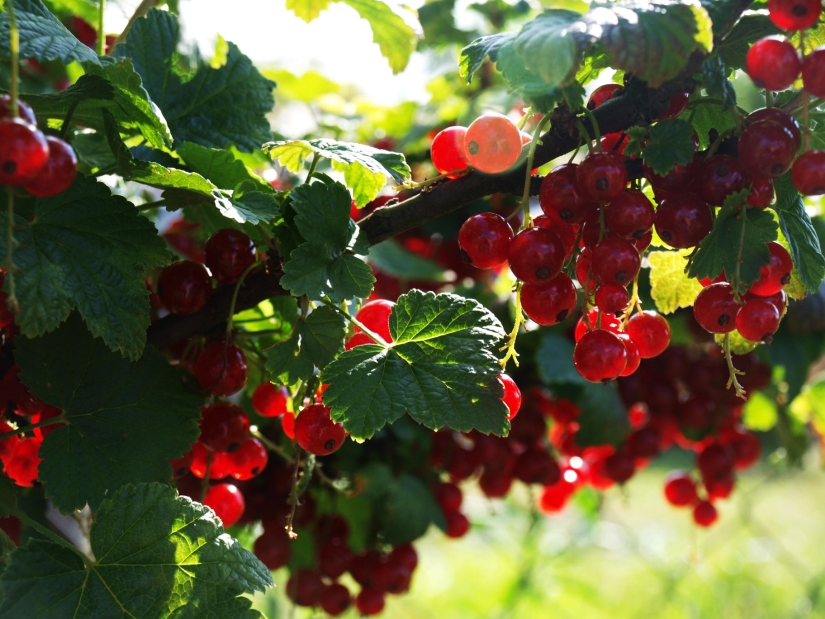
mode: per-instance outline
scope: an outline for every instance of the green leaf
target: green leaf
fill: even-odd
[[[822,332],[809,334],[803,337],[791,332],[786,321],[782,321],[779,329],[774,335],[771,345],[765,348],[771,365],[785,368],[784,379],[788,386],[786,396],[788,401],[793,401],[801,391],[807,380],[810,373],[811,366],[821,358],[825,341],[825,336]]]
[[[572,27],[584,18],[579,13],[561,9],[546,11],[525,25],[515,39],[513,49],[518,52],[526,68],[542,78],[550,86],[564,85],[574,78],[582,58],[582,53],[589,42],[576,35]]]
[[[254,190],[250,191],[243,191],[239,189],[232,192],[213,190],[212,194],[215,199],[215,205],[224,217],[242,223],[256,224],[261,223],[270,223],[279,216],[280,212],[278,201],[273,193]]]
[[[744,69],[746,55],[751,45],[757,40],[766,36],[783,33],[773,24],[767,16],[763,14],[750,13],[742,16],[732,30],[716,47],[715,51],[729,69]]]
[[[794,187],[790,179],[790,173],[775,180],[775,187],[777,198],[774,206],[779,218],[779,225],[788,243],[795,267],[798,271],[802,281],[810,293],[817,291],[825,276],[825,257],[823,257],[818,236],[811,220],[806,211],[801,197]]]
[[[434,261],[422,257],[409,251],[393,240],[389,240],[370,247],[369,262],[384,273],[406,280],[411,280],[441,282],[448,281],[443,267]]]
[[[714,339],[717,344],[720,348],[724,349],[724,345],[725,335],[729,335],[729,346],[732,353],[736,355],[743,355],[751,352],[757,348],[758,343],[746,340],[736,329],[728,334],[715,334]]]
[[[322,306],[311,312],[306,318],[299,318],[296,322],[290,338],[274,346],[266,351],[266,368],[272,375],[273,379],[289,385],[308,378],[313,374],[313,367],[323,369],[332,361],[341,348],[346,331],[345,319],[330,307]]]
[[[330,159],[335,170],[343,172],[346,185],[353,190],[353,197],[359,209],[374,199],[386,183],[387,177],[399,184],[410,178],[411,172],[402,154],[373,148],[368,146],[322,138],[307,141],[301,140],[270,142],[263,145],[263,150],[287,169],[295,173],[300,170],[305,159],[316,156]]]
[[[436,502],[433,494],[419,478],[403,473],[390,487],[386,500],[382,504],[386,511],[382,514],[384,518],[381,530],[383,541],[395,546],[416,540],[424,535],[431,524],[435,524],[441,528],[445,528],[444,514]]]
[[[152,8],[148,14],[133,24],[124,44],[118,45],[114,52],[115,57],[131,57],[135,70],[143,77],[144,86],[167,120],[176,144],[191,142],[210,148],[223,148],[233,145],[243,151],[252,151],[271,138],[269,123],[265,116],[274,106],[272,91],[274,84],[259,73],[248,57],[244,56],[233,43],[229,43],[225,64],[217,69],[203,62],[197,62],[194,72],[185,81],[176,69],[177,49],[180,38],[180,29],[176,18],[167,12]]]
[[[728,197],[723,208],[718,213],[711,233],[701,241],[691,263],[689,277],[707,278],[714,279],[723,271],[733,287],[742,295],[760,277],[761,267],[770,262],[770,254],[766,243],[777,239],[778,226],[770,212],[759,208],[750,208],[746,210],[747,222],[743,220],[738,205],[744,205],[748,189]],[[740,243],[742,248],[740,257],[739,251]],[[738,280],[734,277],[738,271]]]
[[[707,149],[710,145],[711,141],[709,137],[709,133],[713,128],[720,134],[735,127],[735,119],[730,110],[725,110],[720,104],[703,104],[697,106],[693,112],[693,126],[699,139],[701,149]]]
[[[362,345],[342,354],[323,371],[321,380],[329,385],[324,396],[325,405],[332,407],[332,419],[340,421],[356,440],[369,438],[386,424],[394,422],[407,412],[419,423],[431,429],[447,426],[460,431],[468,431],[474,428],[484,433],[506,434],[509,429],[505,407],[501,400],[502,388],[496,377],[501,373],[501,365],[491,349],[505,334],[496,318],[476,301],[451,294],[437,294],[414,290],[400,297],[391,315],[389,325],[394,345],[388,348],[376,345]]]
[[[232,189],[241,183],[246,182],[251,183],[255,191],[273,194],[274,190],[271,185],[255,174],[239,159],[230,150],[206,148],[190,141],[177,148],[177,153],[185,162],[188,168],[206,178],[217,187],[224,189]]]
[[[9,516],[12,510],[17,507],[17,486],[11,479],[6,476],[2,476],[0,479],[0,517],[4,518]]]
[[[34,58],[41,62],[59,60],[65,64],[75,61],[88,62],[98,65],[102,62],[95,52],[78,40],[45,6],[40,0],[5,0],[14,2],[15,11],[19,35],[19,54],[21,59]],[[7,62],[10,46],[10,29],[8,15],[5,13],[0,16],[0,58]]]
[[[702,84],[707,92],[708,96],[721,98],[723,102],[722,105],[723,109],[728,109],[736,105],[736,93],[732,83],[728,78],[732,75],[732,71],[727,67],[722,59],[718,55],[713,55],[704,60],[701,67],[702,77]]]
[[[286,0],[286,8],[294,13],[298,17],[309,23],[315,19],[325,10],[329,7],[330,0]]]
[[[580,425],[580,430],[575,434],[575,444],[582,447],[605,444],[620,445],[630,431],[630,427],[627,416],[627,410],[618,393],[615,383],[605,385],[589,383],[583,387],[581,395],[575,400],[582,414],[577,420]]]
[[[150,322],[148,293],[144,280],[146,269],[168,265],[171,256],[152,222],[141,216],[136,208],[124,198],[112,195],[107,187],[91,178],[79,176],[72,187],[57,197],[35,200],[34,218],[30,221],[16,215],[14,237],[18,245],[13,252],[14,263],[19,271],[14,278],[21,311],[15,320],[24,336],[35,337],[56,329],[76,307],[94,335],[102,338],[110,348],[132,359],[139,359],[145,343],[145,331]],[[0,260],[6,256],[6,216],[0,223]]]
[[[554,333],[547,333],[542,339],[536,355],[536,364],[542,381],[547,385],[562,384],[571,384],[584,385],[588,384],[575,368],[573,361],[573,354],[574,344],[567,339]]]
[[[703,288],[697,279],[686,276],[687,258],[691,250],[651,252],[647,256],[650,267],[651,296],[655,302],[659,312],[663,314],[670,314],[681,308],[692,307],[697,295]]]
[[[743,423],[748,429],[759,431],[766,432],[774,428],[777,422],[777,407],[776,402],[763,393],[758,391],[749,394],[748,401],[744,404],[743,411]]]
[[[467,79],[467,84],[471,83],[474,74],[488,56],[494,63],[497,59],[499,50],[504,44],[515,40],[516,33],[498,33],[479,38],[475,40],[461,50],[459,61],[459,75]]]
[[[692,137],[693,129],[691,124],[686,121],[678,119],[665,119],[650,127],[649,134],[649,140],[642,152],[642,156],[647,164],[656,173],[663,176],[669,172],[677,165],[684,165],[689,163],[693,160],[695,153],[695,145]]]
[[[365,19],[369,24],[373,33],[373,40],[378,46],[383,56],[387,59],[394,74],[398,74],[405,69],[413,52],[415,51],[421,31],[421,27],[415,13],[405,6],[384,2],[380,0],[340,0],[345,4],[356,10],[361,18]]]
[[[121,485],[130,482],[166,481],[172,475],[168,460],[181,457],[198,437],[199,406],[203,401],[202,395],[182,383],[182,373],[150,347],[138,361],[130,362],[108,350],[101,341],[92,337],[75,314],[59,330],[35,339],[20,338],[16,340],[15,359],[21,370],[21,379],[38,398],[64,411],[67,423],[45,436],[39,455],[43,459],[38,474],[56,507],[65,513],[83,507],[87,502],[95,512],[102,499]]]
[[[231,617],[241,619],[261,617],[260,613],[251,610],[251,600],[240,595],[264,590],[273,584],[269,571],[257,558],[224,532],[221,522],[208,507],[178,496],[175,490],[163,484],[124,485],[100,505],[91,528],[90,541],[95,560],[88,567],[74,551],[48,540],[34,539],[12,552],[9,566],[0,578],[3,599],[0,615],[20,619],[61,619],[67,617],[93,617],[100,619],[127,617]]]

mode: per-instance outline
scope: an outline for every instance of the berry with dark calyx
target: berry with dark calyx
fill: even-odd
[[[493,269],[501,266],[507,262],[509,244],[513,238],[513,230],[503,217],[494,213],[481,213],[468,218],[461,227],[459,231],[458,240],[462,255],[467,262],[480,269]]]
[[[736,318],[741,306],[734,301],[733,289],[729,283],[716,283],[708,286],[699,293],[694,303],[693,310],[694,316],[699,324],[706,330],[712,333],[730,333],[736,328]]]
[[[713,206],[722,206],[728,195],[743,190],[748,181],[748,177],[739,159],[728,155],[715,155],[701,164],[698,173],[701,195],[707,203]]]
[[[71,186],[76,176],[77,168],[77,161],[74,151],[70,145],[58,138],[51,136],[46,136],[49,150],[49,155],[48,159],[35,178],[22,186],[32,195],[43,198],[55,196],[63,192]]]
[[[629,455],[625,454],[621,452],[617,452],[607,457],[603,463],[603,472],[606,477],[619,484],[626,482],[635,474],[635,464],[633,458]]]
[[[256,413],[263,417],[271,418],[280,416],[289,410],[290,395],[287,387],[283,385],[277,386],[267,380],[258,385],[252,395],[252,406]]]
[[[808,29],[815,24],[822,10],[821,0],[768,0],[767,6],[770,20],[778,27],[786,31],[796,31]],[[822,96],[817,94],[814,96]]]
[[[748,174],[755,177],[776,178],[789,170],[796,154],[796,148],[792,133],[782,124],[769,120],[765,120],[748,125],[739,137],[739,159]]]
[[[258,439],[250,437],[235,451],[228,456],[229,464],[229,474],[234,478],[240,480],[248,480],[257,476],[263,471],[267,464],[268,460],[268,455],[266,449]]]
[[[31,107],[24,102],[18,99],[17,103],[18,109],[18,117],[34,126],[37,126],[37,119]],[[4,120],[12,117],[11,112],[11,96],[8,94],[0,95],[0,120]]]
[[[7,118],[0,121],[0,184],[7,185],[19,185],[32,181],[40,172],[47,163],[49,156],[49,146],[45,137],[35,126],[20,118]]]
[[[440,482],[434,487],[433,491],[436,501],[444,512],[456,511],[460,509],[463,498],[462,490],[455,484],[450,482]]]
[[[304,568],[296,571],[291,574],[286,585],[285,590],[286,594],[296,605],[310,607],[314,607],[319,605],[325,589],[325,586],[320,576],[314,571]]]
[[[600,286],[596,291],[595,296],[595,304],[606,313],[618,314],[624,311],[628,307],[630,296],[625,286],[605,284]]]
[[[779,292],[768,297],[761,297],[748,292],[743,297],[744,301],[747,302],[753,299],[761,298],[771,302],[782,317],[784,315],[787,308],[787,296],[783,289],[779,291]]]
[[[804,89],[816,97],[820,97],[825,96],[825,47],[819,47],[811,52],[804,58],[802,66],[802,76]],[[815,2],[821,8],[820,2]]]
[[[588,154],[579,165],[576,171],[576,189],[579,194],[586,199],[598,202],[609,201],[619,196],[626,188],[628,177],[623,158],[619,155],[609,152]]]
[[[706,236],[710,233],[713,223],[711,212],[705,201],[694,194],[684,193],[669,196],[661,202],[656,212],[655,227],[659,236],[667,245],[678,249],[695,247]]]
[[[697,499],[697,493],[696,484],[687,472],[681,471],[674,471],[667,476],[664,489],[665,497],[670,504],[677,507],[683,507],[691,505],[695,503]]]
[[[346,439],[346,433],[341,423],[333,422],[330,416],[330,409],[320,404],[315,404],[305,408],[295,419],[295,437],[301,447],[308,452],[318,456],[328,455],[338,450]]]
[[[638,273],[641,266],[641,258],[634,245],[627,240],[617,237],[610,237],[600,242],[593,250],[591,267],[593,272],[603,285],[611,285],[624,286],[631,282]]]
[[[715,523],[718,518],[718,513],[713,504],[708,501],[701,501],[694,507],[693,514],[694,522],[698,525],[704,527],[709,527]]]
[[[222,397],[233,395],[239,391],[245,386],[249,371],[246,357],[242,350],[233,344],[222,342],[216,342],[203,350],[196,361],[194,372],[197,379],[202,388],[212,394]]]
[[[445,129],[438,133],[432,141],[430,151],[433,164],[440,174],[445,175],[449,178],[456,178],[469,166],[464,153],[464,141],[467,131],[467,127],[453,126]]]
[[[326,613],[332,616],[338,616],[345,612],[352,604],[352,599],[349,590],[343,585],[337,582],[326,586],[321,597],[320,606]]]
[[[587,103],[587,108],[590,110],[595,110],[605,102],[620,95],[623,90],[623,86],[615,83],[609,83],[598,87],[591,94]]]
[[[201,409],[202,418],[200,422],[200,442],[208,449],[220,452],[232,452],[240,448],[247,439],[249,434],[249,421],[243,409],[228,402],[216,402]]]
[[[626,330],[628,335],[638,345],[640,357],[645,359],[652,358],[662,354],[670,343],[671,333],[668,321],[661,315],[653,311],[648,310],[631,317],[627,324]]]
[[[462,537],[467,534],[470,528],[470,523],[466,516],[459,511],[453,511],[445,513],[446,528],[445,533],[448,537],[456,539]]]
[[[621,321],[614,315],[602,312],[600,317],[600,308],[596,307],[589,309],[586,316],[582,316],[577,323],[574,333],[574,341],[579,342],[586,332],[596,329],[603,329],[618,334],[621,330]]]
[[[553,216],[544,214],[534,218],[533,222],[536,227],[545,228],[556,234],[564,247],[566,257],[571,255],[575,245],[576,239],[576,233],[572,226],[563,221],[554,212]]]
[[[212,292],[211,281],[208,273],[202,264],[188,260],[182,260],[173,263],[163,269],[158,279],[157,286],[157,293],[165,308],[175,315],[188,315],[199,311],[208,301]]]
[[[770,264],[761,267],[759,279],[750,287],[749,292],[757,296],[768,297],[778,293],[790,282],[793,268],[793,261],[787,250],[777,242],[772,241],[767,244],[770,254]]]
[[[567,318],[575,309],[578,299],[576,289],[572,280],[562,272],[549,281],[537,284],[524,284],[520,292],[522,308],[529,318],[540,325],[547,326],[556,324]]]
[[[791,179],[794,186],[802,195],[810,196],[825,195],[825,151],[819,150],[810,150],[800,155],[793,164],[791,171]]]
[[[390,333],[389,324],[389,319],[395,305],[393,302],[382,299],[377,299],[364,304],[356,314],[355,318],[369,330],[378,335],[387,343],[391,343],[393,340]],[[356,326],[355,333],[359,333],[360,329]]]
[[[689,164],[677,164],[664,176],[657,174],[648,166],[647,162],[643,160],[643,170],[645,178],[648,180],[655,190],[673,191],[687,187],[693,180],[698,169],[698,161],[694,155],[694,159]]]
[[[666,119],[675,118],[682,114],[686,108],[689,100],[690,92],[686,91],[676,93],[671,97],[667,110],[657,117],[657,121]]]
[[[773,203],[775,197],[774,186],[772,180],[768,178],[756,178],[752,180],[752,186],[747,198],[747,204],[752,207],[756,207],[765,208]]]
[[[355,605],[359,613],[364,616],[370,616],[379,614],[383,611],[385,604],[384,593],[373,589],[365,588],[360,591],[355,600]]]
[[[768,107],[764,108],[760,108],[752,112],[746,117],[745,122],[746,126],[758,122],[765,120],[770,120],[781,124],[790,131],[794,138],[796,151],[800,148],[802,141],[801,131],[798,123],[794,117],[781,109],[776,107]]]
[[[282,525],[273,527],[267,526],[264,530],[263,534],[256,539],[253,547],[253,551],[256,556],[270,571],[274,571],[288,564],[291,557],[291,541]]]
[[[584,334],[576,344],[574,350],[574,365],[582,377],[591,382],[607,382],[618,377],[625,368],[627,361],[627,351],[622,342],[615,334],[603,329],[597,329]]]
[[[520,130],[511,120],[502,114],[494,113],[486,113],[472,122],[467,129],[464,139],[464,154],[468,163],[478,170],[488,174],[499,174],[507,171],[516,165],[521,157],[522,145],[522,138]]]
[[[617,335],[624,345],[627,352],[627,362],[625,367],[620,376],[624,377],[632,375],[640,367],[641,359],[639,348],[635,342],[627,333],[618,333]]]
[[[757,87],[773,91],[783,90],[790,87],[800,74],[801,64],[799,54],[792,44],[785,37],[773,35],[761,39],[754,43],[746,55],[745,70]]]
[[[227,228],[215,232],[208,240],[205,245],[205,255],[206,265],[219,283],[231,285],[237,283],[244,271],[256,261],[255,244],[250,237],[243,232],[235,229]]]
[[[504,391],[502,399],[508,410],[507,418],[511,420],[518,414],[522,401],[522,396],[521,392],[513,379],[506,374],[502,374],[497,377],[499,382],[503,385]]]
[[[207,492],[203,503],[214,510],[216,514],[222,521],[225,528],[231,527],[240,519],[243,514],[245,507],[245,503],[243,495],[239,489],[232,484],[224,483],[211,486]]]
[[[528,284],[537,284],[552,279],[559,273],[564,262],[565,254],[564,247],[558,237],[552,232],[544,228],[532,227],[522,231],[513,238],[508,250],[508,261],[513,274],[519,279]]]
[[[746,302],[741,308],[736,318],[736,327],[742,337],[749,341],[771,343],[773,335],[779,327],[781,317],[775,305],[767,299],[761,298],[755,298]]]
[[[557,216],[563,221],[569,223],[581,223],[598,208],[598,204],[581,196],[576,189],[576,180],[578,165],[574,164],[565,164],[556,168],[543,179],[540,189],[539,199],[542,210],[549,216]]]
[[[612,200],[605,210],[605,222],[610,231],[619,236],[626,239],[641,239],[645,233],[653,227],[655,216],[653,206],[648,198],[641,191],[629,191],[621,194]]]

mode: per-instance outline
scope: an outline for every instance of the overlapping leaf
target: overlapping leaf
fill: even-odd
[[[87,567],[76,553],[65,547],[43,539],[32,540],[12,553],[10,563],[0,580],[3,597],[0,615],[20,619],[61,619],[65,617],[94,617],[98,619],[129,617],[174,617],[178,619],[201,617],[259,618],[262,614],[252,610],[250,600],[241,596],[273,585],[270,573],[260,561],[225,532],[219,520],[209,508],[177,495],[175,490],[163,483],[125,485],[102,502],[91,530],[91,547],[95,560]]]
[[[688,277],[685,272],[689,250],[652,252],[647,255],[650,266],[651,296],[655,302],[658,310],[663,314],[670,314],[681,308],[691,307],[703,287],[695,277]]]
[[[461,432],[475,428],[484,433],[506,434],[509,429],[505,407],[501,401],[502,387],[496,378],[502,370],[492,348],[505,334],[496,318],[476,301],[449,294],[437,294],[414,290],[399,298],[390,318],[390,331],[394,344],[388,348],[376,345],[359,346],[342,354],[323,371],[322,381],[329,384],[324,396],[325,404],[331,407],[333,419],[340,421],[355,438],[369,438],[386,424],[394,422],[407,412],[419,423],[434,430],[446,425]]]
[[[647,144],[642,151],[642,156],[648,166],[652,168],[655,173],[664,176],[677,165],[685,165],[691,162],[695,155],[695,145],[692,138],[693,128],[690,123],[677,119],[667,119],[658,122],[650,128]]]

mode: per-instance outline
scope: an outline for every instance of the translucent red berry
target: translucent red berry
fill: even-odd
[[[767,5],[770,19],[775,25],[783,30],[792,31],[805,30],[815,24],[822,10],[821,0],[768,0]]]
[[[626,328],[627,333],[638,347],[641,358],[652,358],[662,354],[670,343],[671,333],[668,321],[661,315],[649,310],[642,313],[638,313],[631,317]]]
[[[389,320],[396,303],[382,299],[366,302],[356,314],[356,319],[368,329],[382,338],[386,342],[390,344],[393,340],[390,333],[389,324]],[[355,332],[359,333],[360,329],[356,327]]]
[[[495,113],[487,113],[474,120],[467,129],[464,140],[464,154],[469,164],[483,173],[494,174],[505,172],[515,166],[521,157],[522,141],[521,133],[517,126],[506,116]]]
[[[440,174],[447,174],[451,178],[456,178],[459,174],[448,174],[452,172],[460,172],[467,169],[468,163],[464,154],[464,141],[467,131],[467,127],[453,126],[445,129],[438,133],[433,140],[430,151],[433,164]]]
[[[796,154],[796,150],[794,138],[790,131],[781,124],[768,119],[748,125],[739,137],[739,158],[747,173],[754,177],[775,178],[783,174],[789,170]]]
[[[675,248],[688,248],[696,246],[712,229],[713,221],[710,209],[702,198],[690,193],[683,193],[670,195],[662,201],[656,211],[655,228],[660,238],[668,245]]]
[[[633,244],[627,240],[619,237],[610,237],[600,242],[593,250],[591,266],[592,271],[603,285],[611,285],[624,286],[631,282],[639,272],[641,265],[641,257]]]
[[[627,361],[627,352],[621,340],[614,334],[603,329],[597,329],[584,334],[574,347],[574,364],[579,373],[587,380],[591,382],[606,382],[617,378],[625,368]]]
[[[241,231],[229,228],[216,231],[205,244],[205,255],[206,265],[219,283],[226,284],[234,284],[238,281],[245,270],[255,262],[256,258],[254,243],[250,237]]]
[[[689,100],[690,92],[686,91],[676,93],[671,97],[667,110],[657,117],[657,120],[662,120],[671,118],[675,118],[682,114],[686,108]]]
[[[498,381],[503,385],[504,389],[502,400],[508,408],[508,419],[512,420],[518,414],[522,401],[522,394],[515,382],[508,374],[503,374],[498,377]]]
[[[524,284],[520,292],[522,308],[530,319],[543,326],[549,326],[562,321],[568,317],[576,307],[578,298],[574,283],[566,274],[560,273],[549,281],[538,284]]]
[[[239,489],[232,484],[224,483],[211,486],[207,492],[204,500],[204,504],[213,509],[222,522],[224,527],[230,527],[236,523],[242,516],[245,508],[245,503],[243,495]]]
[[[263,471],[267,464],[268,460],[268,455],[266,449],[258,439],[250,437],[235,451],[229,455],[229,475],[239,480],[246,480],[251,479],[257,476]]]
[[[641,359],[639,348],[635,342],[627,333],[617,333],[617,335],[624,345],[627,353],[627,359],[626,366],[619,376],[626,377],[632,375],[640,367]]]
[[[7,474],[18,486],[31,487],[38,478],[39,470],[39,466],[42,460],[38,455],[42,440],[34,437],[21,438],[10,457],[4,460],[4,467]]]
[[[205,348],[196,361],[194,373],[199,383],[203,389],[214,395],[225,397],[235,394],[245,386],[249,371],[245,354],[238,346],[224,342],[217,342]]]
[[[587,105],[588,109],[593,110],[597,108],[607,101],[620,95],[623,90],[623,86],[615,83],[609,83],[598,87],[591,94],[588,100]]]
[[[564,262],[565,254],[564,247],[558,237],[552,232],[544,228],[532,227],[522,231],[513,238],[508,250],[508,262],[513,273],[518,279],[530,284],[537,284],[553,278],[559,273]]]
[[[770,343],[773,335],[779,327],[781,317],[775,305],[765,298],[755,298],[745,303],[740,310],[736,319],[736,327],[742,337],[750,341]]]
[[[694,507],[693,514],[694,522],[698,525],[704,527],[709,527],[715,523],[718,518],[718,513],[713,504],[708,501],[701,501]]]
[[[157,293],[163,304],[171,313],[179,315],[186,315],[194,313],[200,310],[210,298],[212,290],[210,278],[205,268],[199,263],[188,260],[182,260],[165,267],[158,278],[157,287]]]
[[[550,216],[556,215],[563,221],[569,223],[581,223],[598,208],[598,203],[583,198],[576,189],[576,177],[578,166],[574,164],[565,164],[556,168],[543,179],[540,189],[539,199],[542,210]]]
[[[9,185],[20,185],[33,180],[47,163],[49,156],[49,146],[45,137],[35,126],[20,118],[7,118],[0,121],[0,184]]]
[[[595,297],[595,303],[599,308],[608,313],[617,314],[625,310],[628,306],[630,297],[628,291],[624,286],[616,285],[602,285],[596,290]]]
[[[801,131],[798,123],[793,116],[777,107],[768,107],[764,108],[760,108],[750,113],[745,120],[745,124],[747,125],[766,120],[771,120],[779,123],[789,130],[794,137],[796,147],[797,151],[801,145]]]
[[[761,267],[759,279],[749,289],[750,293],[757,296],[768,297],[777,293],[781,290],[790,282],[793,266],[793,262],[789,253],[784,247],[775,241],[771,241],[767,244],[770,254],[770,264]]]
[[[825,96],[825,47],[819,47],[808,54],[803,61],[802,68],[802,76],[804,89],[816,97],[821,97]],[[817,5],[821,8],[821,3],[817,0],[815,0]]]
[[[296,605],[309,607],[318,606],[325,590],[325,585],[320,576],[315,571],[304,568],[295,571],[291,573],[286,585],[285,590],[287,595]]]
[[[675,471],[667,476],[664,488],[665,497],[670,504],[677,507],[682,507],[691,505],[697,500],[697,492],[695,483],[688,473],[681,471]]]
[[[697,466],[701,473],[703,478],[723,477],[731,474],[735,465],[735,453],[729,445],[725,445],[718,442],[714,442],[706,446],[698,455],[696,459]]]
[[[615,133],[610,133],[603,136],[602,135],[601,142],[602,151],[615,153],[622,156],[629,141],[629,136],[624,132],[617,132]],[[638,157],[634,156],[629,159],[635,159]]]
[[[202,417],[200,424],[201,435],[199,441],[209,449],[221,452],[231,452],[236,450],[247,440],[249,432],[249,421],[243,409],[228,402],[216,402],[201,409]]]
[[[451,538],[460,538],[467,534],[470,528],[470,523],[466,516],[459,511],[445,512],[446,529],[445,534]]]
[[[674,191],[688,186],[693,180],[698,168],[698,161],[696,157],[688,164],[678,164],[671,169],[666,175],[660,175],[656,173],[648,165],[646,161],[643,161],[643,169],[645,178],[651,183],[655,190]]]
[[[253,409],[262,417],[277,417],[288,411],[290,398],[289,390],[283,385],[277,386],[267,380],[258,385],[253,393],[252,400]]]
[[[373,589],[365,588],[360,591],[356,598],[355,605],[359,613],[364,616],[370,616],[379,614],[383,611],[385,604],[384,593]]]
[[[533,220],[534,226],[547,229],[556,234],[564,247],[566,257],[571,255],[575,245],[576,237],[576,233],[572,226],[563,221],[555,213],[552,215],[540,215]]]
[[[614,315],[604,312],[600,312],[600,308],[595,307],[588,310],[586,317],[582,316],[577,323],[574,333],[574,339],[577,343],[584,334],[593,329],[601,329],[609,331],[613,333],[619,333],[621,330],[621,321]]]
[[[17,103],[18,107],[18,114],[21,119],[29,123],[30,125],[37,126],[37,119],[31,107],[24,102],[18,99]],[[11,96],[8,94],[0,95],[0,120],[4,120],[11,117]]]
[[[712,333],[728,333],[736,329],[736,318],[740,307],[734,299],[733,290],[729,283],[716,283],[706,287],[698,294],[693,307],[694,316],[699,324],[706,330]]]
[[[740,160],[728,155],[715,155],[701,164],[698,175],[701,194],[705,201],[712,206],[722,206],[728,195],[743,190],[749,180]]]
[[[635,474],[635,464],[632,456],[621,452],[617,452],[607,457],[604,461],[602,466],[602,470],[605,476],[615,482],[620,484],[629,480]]]
[[[450,482],[439,482],[433,490],[436,501],[443,511],[447,512],[452,511],[456,511],[460,509],[462,503],[463,497],[461,490],[457,485]]]
[[[264,530],[263,534],[256,539],[253,547],[253,551],[256,556],[271,572],[287,565],[291,557],[291,542],[283,526],[267,526]]]
[[[801,70],[801,63],[798,52],[786,38],[781,36],[769,36],[755,42],[746,55],[745,70],[757,87],[775,91],[783,90],[790,87],[797,78]]]
[[[308,452],[320,456],[324,456],[339,450],[346,437],[346,433],[341,423],[333,422],[330,416],[330,409],[320,404],[316,404],[305,408],[295,419],[295,437],[301,447]]]
[[[605,222],[610,231],[619,236],[626,239],[641,239],[646,232],[652,228],[655,216],[653,206],[648,198],[641,191],[629,191],[621,194],[612,200],[605,210]]]
[[[626,188],[628,177],[623,158],[619,155],[609,152],[588,154],[579,165],[576,171],[576,189],[579,194],[586,199],[598,202],[609,201],[619,196]]]
[[[458,237],[459,245],[464,259],[475,267],[482,269],[494,269],[506,263],[510,242],[513,238],[513,230],[503,217],[494,213],[482,213],[469,217],[461,227]]]
[[[336,582],[326,586],[321,597],[320,604],[321,608],[328,614],[332,616],[337,616],[345,612],[351,606],[352,602],[351,596],[349,590],[342,584]]]
[[[756,178],[752,180],[752,186],[747,198],[747,204],[750,206],[764,208],[772,204],[775,197],[774,186],[772,180],[768,178]]]
[[[24,184],[24,188],[31,194],[43,198],[50,197],[60,194],[71,186],[76,176],[77,166],[77,160],[73,148],[61,139],[51,136],[46,136],[49,150],[48,160],[34,179]]]
[[[791,171],[791,179],[794,186],[802,195],[813,196],[825,194],[825,151],[819,150],[810,150],[800,155],[793,164]]]

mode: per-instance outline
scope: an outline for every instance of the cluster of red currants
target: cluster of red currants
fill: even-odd
[[[11,97],[3,94],[0,98],[0,184],[10,186],[20,186],[32,195],[43,198],[52,197],[63,192],[71,186],[75,178],[77,169],[77,159],[71,146],[59,138],[49,135],[44,135],[37,127],[37,119],[30,106],[21,101],[17,101],[17,116],[13,114]]]

